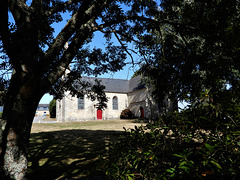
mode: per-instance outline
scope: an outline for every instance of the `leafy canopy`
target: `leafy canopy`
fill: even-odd
[[[90,85],[79,80],[83,74],[96,76],[111,71],[115,72],[121,69],[125,64],[124,60],[130,55],[128,48],[127,43],[133,41],[137,41],[139,35],[148,33],[150,25],[154,20],[152,15],[159,13],[157,8],[158,6],[157,2],[150,0],[143,0],[139,1],[133,0],[89,0],[71,0],[67,1],[57,0],[52,0],[12,1],[1,1],[0,40],[0,46],[1,60],[0,64],[1,70],[1,92],[9,88],[9,78],[5,76],[8,71],[11,75],[13,68],[18,77],[24,76],[23,84],[30,79],[37,84],[35,89],[41,89],[44,93],[49,91],[58,97],[62,97],[62,91],[69,90],[74,94],[82,96],[83,92],[76,91],[74,79],[78,79],[82,89],[89,89]],[[106,40],[105,50],[98,47],[90,48],[87,45],[93,40],[95,32],[99,32],[103,33]],[[55,34],[58,23],[62,22],[65,16],[70,16],[65,25],[58,34]],[[71,71],[65,79],[61,78],[71,65]],[[102,91],[102,86],[98,90],[92,88],[98,92]],[[118,41],[117,45],[113,40],[113,37]]]
[[[171,97],[182,100],[186,99],[192,102],[201,97],[201,92],[207,90],[213,95],[214,101],[220,101],[221,97],[225,96],[228,94],[234,94],[235,98],[239,96],[240,81],[239,80],[240,75],[239,71],[240,67],[239,58],[240,58],[239,23],[239,1],[233,0],[205,0],[201,1],[195,0],[186,0],[182,1],[172,0],[164,0],[161,4],[161,13],[154,17],[159,20],[165,21],[165,23],[155,24],[152,34],[146,34],[141,37],[142,41],[147,43],[147,45],[139,45],[141,53],[144,57],[141,71],[150,79],[151,84],[155,85],[155,93],[158,98],[163,98],[166,93],[170,92]],[[227,87],[229,84],[229,90]]]

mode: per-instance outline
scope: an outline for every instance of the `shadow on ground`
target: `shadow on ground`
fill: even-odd
[[[63,131],[44,132],[31,134],[30,143],[29,163],[28,172],[28,179],[33,180],[42,179],[46,180],[59,179],[83,179],[87,178],[92,179],[104,179],[104,173],[99,165],[99,160],[98,156],[101,155],[108,146],[110,141],[115,141],[123,132],[118,131],[84,130],[61,130]]]

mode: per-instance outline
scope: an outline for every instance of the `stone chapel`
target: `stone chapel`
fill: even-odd
[[[140,118],[156,118],[161,114],[160,109],[161,109],[158,105],[152,98],[150,94],[150,88],[143,85],[141,81],[141,76],[138,76],[129,80],[118,79],[108,78],[97,78],[105,88],[105,93],[108,99],[107,106],[104,110],[99,109],[98,110],[96,106],[97,102],[89,99],[85,97],[81,98],[73,97],[67,91],[63,99],[57,101],[56,106],[56,118],[58,122],[80,121],[89,120],[98,120],[119,119],[121,114],[122,110],[127,109],[131,110],[135,117]],[[96,78],[92,77],[84,77],[84,80],[94,84]],[[173,104],[167,98],[166,102],[170,110],[173,108]]]

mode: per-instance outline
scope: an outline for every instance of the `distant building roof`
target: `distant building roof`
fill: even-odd
[[[38,107],[48,107],[50,105],[48,104],[39,104]]]
[[[144,88],[144,86],[141,82],[141,78],[142,77],[138,76],[134,78],[130,79],[132,80],[117,79],[109,78],[105,78],[87,77],[83,77],[83,80],[88,82],[92,84],[94,84],[96,79],[100,81],[101,84],[105,86],[105,92],[125,93],[131,92],[135,90],[139,90],[143,88]]]

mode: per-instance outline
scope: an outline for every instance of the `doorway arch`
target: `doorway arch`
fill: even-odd
[[[143,119],[144,117],[144,110],[142,106],[140,108],[140,118]]]

